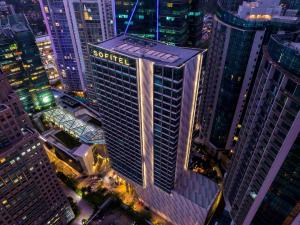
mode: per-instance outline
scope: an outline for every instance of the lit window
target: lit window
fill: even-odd
[[[173,3],[167,3],[167,7],[169,8],[173,8]]]

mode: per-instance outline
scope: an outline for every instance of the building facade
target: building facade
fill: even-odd
[[[36,43],[39,49],[42,61],[46,71],[50,84],[55,84],[60,78],[55,60],[51,43],[51,40],[49,35],[42,35],[44,36],[40,36],[36,37]]]
[[[0,4],[0,19],[3,19],[10,15],[16,14],[15,13],[15,11],[13,5],[9,4],[8,5],[5,1],[1,1]]]
[[[41,60],[39,50],[35,42],[35,38],[26,19],[23,15],[13,15],[1,20],[0,35],[1,42],[0,45],[0,68],[7,76],[10,83],[20,98],[26,112],[31,113],[52,107],[55,103],[54,98],[50,90],[50,87],[46,72]]]
[[[95,44],[114,36],[115,32],[114,28],[113,13],[113,6],[111,0],[61,0],[57,1],[51,0],[40,0],[40,3],[46,25],[54,47],[54,52],[57,62],[58,70],[61,75],[65,90],[72,92],[80,92],[85,91],[85,75],[89,72],[90,64],[89,66],[87,44],[91,42]]]
[[[268,45],[263,48],[263,56],[255,83],[241,129],[239,141],[236,146],[236,153],[229,171],[225,180],[224,194],[234,225],[264,225],[271,224],[278,225],[285,224],[294,225],[299,224],[300,212],[299,202],[300,198],[299,183],[300,159],[299,155],[300,133],[300,88],[299,75],[300,61],[299,52],[300,36],[299,32],[290,34],[276,35],[272,36]]]
[[[299,25],[299,19],[296,17],[285,17],[281,16],[281,8],[278,1],[268,1],[263,3],[257,2],[248,3],[244,2],[235,13],[225,10],[223,5],[219,4],[216,15],[214,17],[213,30],[207,58],[206,70],[201,83],[202,90],[200,98],[199,117],[200,136],[198,141],[210,149],[217,150],[231,150],[239,139],[238,136],[245,111],[262,56],[262,48],[263,44],[267,43],[271,33],[275,33],[279,30],[296,30]]]
[[[189,160],[189,154],[198,93],[198,87],[201,71],[203,52],[171,46],[152,41],[131,36],[119,36],[98,45],[91,45],[90,50],[93,72],[90,79],[92,83],[88,84],[88,91],[93,98],[94,103],[102,119],[110,161],[113,169],[135,187],[138,193],[147,205],[170,221],[175,224],[203,224],[209,208],[218,191],[215,183],[202,176],[194,174],[187,170],[187,164]],[[182,210],[181,204],[186,204],[190,211]],[[172,205],[167,209],[165,205]]]
[[[50,224],[61,225],[66,224],[74,218],[74,215],[66,197],[61,189],[60,185],[53,169],[39,139],[38,134],[30,128],[31,124],[29,117],[25,113],[18,97],[13,91],[2,73],[0,76],[0,89],[1,87],[0,99],[0,162],[0,223],[8,225],[19,224]]]
[[[124,1],[116,0],[116,16],[117,32],[118,34],[127,33],[140,36],[140,37],[158,40],[171,45],[190,47],[199,47],[201,42],[203,20],[204,14],[202,10],[203,5],[203,1],[199,0],[188,1],[184,0],[176,1],[148,1],[144,0],[140,1],[130,0]]]

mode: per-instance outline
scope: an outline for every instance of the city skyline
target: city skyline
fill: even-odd
[[[162,0],[153,1],[143,0],[7,0],[0,2],[0,224],[11,225],[79,224],[151,225],[300,225],[300,80],[300,0]]]

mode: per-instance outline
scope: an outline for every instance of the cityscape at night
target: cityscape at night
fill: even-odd
[[[300,225],[300,0],[0,0],[0,225]]]

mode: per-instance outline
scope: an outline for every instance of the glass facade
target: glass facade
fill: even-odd
[[[264,47],[264,53],[247,108],[240,133],[239,140],[235,147],[236,153],[234,157],[224,185],[224,194],[231,207],[230,213],[235,224],[239,225],[244,223],[249,211],[253,204],[263,198],[264,199],[259,208],[256,209],[257,216],[253,219],[253,225],[278,224],[291,224],[291,221],[299,211],[299,200],[300,194],[296,191],[299,185],[299,166],[297,166],[299,158],[297,156],[299,149],[299,129],[297,116],[300,109],[300,86],[297,78],[299,71],[293,72],[293,63],[289,63],[291,70],[289,71],[283,68],[287,62],[292,62],[299,54],[299,50],[287,56],[287,52],[291,53],[291,51],[283,51],[281,48],[293,50],[292,39],[299,44],[299,35],[294,34],[288,35],[273,35],[268,46]],[[261,196],[260,190],[268,184],[268,177],[277,166],[279,158],[285,159],[279,171],[276,175],[269,190],[265,196]],[[276,61],[276,55],[282,55],[282,60]],[[298,139],[291,134],[298,131]],[[281,46],[277,42],[280,39]],[[287,146],[290,142],[291,148]],[[278,44],[274,45],[273,40]],[[290,150],[286,154],[285,150]]]
[[[72,39],[67,18],[67,13],[65,8],[63,0],[41,0],[42,6],[46,17],[44,18],[49,26],[49,30],[53,43],[55,55],[59,72],[66,90],[69,91],[80,91],[83,89],[82,84],[80,77],[81,68],[78,67],[76,60],[75,51],[74,47],[72,43]]]
[[[223,72],[220,86],[220,90],[219,94],[211,133],[210,140],[217,148],[225,148],[226,143],[231,126],[232,121],[234,116],[236,105],[238,101],[244,78],[255,34],[256,33],[251,31],[247,32],[236,29],[232,29],[231,31],[229,44]]]
[[[7,76],[10,83],[20,98],[26,112],[34,112],[49,108],[55,105],[53,94],[50,90],[48,78],[40,57],[39,50],[35,42],[35,38],[30,29],[23,15],[8,16],[8,20],[1,20],[2,23],[10,24],[10,26],[2,29],[0,48],[0,65],[1,69]]]
[[[92,55],[93,51],[100,51],[104,54],[110,54],[110,52],[97,47],[90,47],[92,68],[93,72],[93,76],[91,76],[92,84],[90,91],[94,95],[93,99],[99,113],[103,122],[103,127],[105,134],[106,142],[111,163],[113,169],[130,179],[138,184],[143,185],[142,162],[141,149],[140,132],[139,109],[138,90],[136,64],[136,60],[128,58],[129,65],[125,65],[114,62],[110,60]],[[114,57],[125,58],[122,56],[114,53]]]
[[[98,3],[90,3],[74,2],[73,5],[74,9],[74,13],[76,20],[78,28],[78,32],[84,64],[85,70],[84,68],[85,73],[90,73],[91,67],[89,59],[88,47],[88,43],[92,43],[96,44],[100,42],[105,39],[102,34],[101,29],[101,21]],[[86,79],[86,76],[83,77]]]
[[[176,160],[178,143],[181,108],[183,81],[183,69],[163,67],[154,65],[154,97],[153,101],[154,109],[154,184],[163,190],[170,193],[174,186],[176,164]]]
[[[202,23],[204,15],[201,9],[202,0],[194,0],[189,2],[180,0],[167,1],[163,0],[157,1],[152,1],[140,0],[137,5],[128,29],[128,33],[151,39],[158,39],[163,42],[172,45],[198,47],[200,44]],[[131,0],[122,1],[120,0],[116,0],[117,33],[121,33],[125,32],[135,5],[137,1]]]
[[[291,48],[291,46],[287,45],[285,45],[285,43],[290,42],[294,42],[296,43],[299,37],[299,33],[292,33],[282,37],[280,36],[273,36],[270,40],[269,44],[268,45],[268,49],[269,53],[273,60],[277,62],[285,69],[300,77],[300,56],[296,48]]]
[[[271,186],[268,191],[255,216],[251,224],[252,225],[274,225],[291,224],[294,219],[300,212],[300,178],[299,180],[300,172],[300,134],[289,152],[287,157],[284,162]]]

